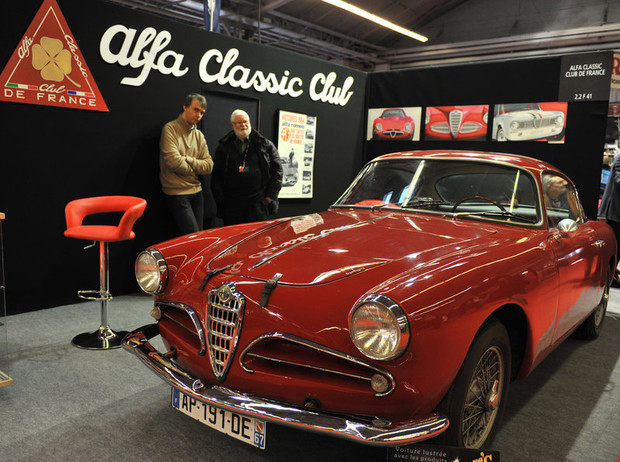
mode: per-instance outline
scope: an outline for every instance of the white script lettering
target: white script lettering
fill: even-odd
[[[317,101],[328,102],[332,104],[338,104],[342,106],[345,106],[354,92],[352,91],[348,91],[354,82],[354,78],[350,76],[345,79],[343,87],[340,88],[333,86],[337,76],[335,72],[331,72],[326,76],[321,73],[317,73],[311,80],[309,93],[312,100]]]
[[[218,49],[213,49],[206,51],[200,61],[199,70],[199,75],[202,81],[206,83],[212,83],[216,82],[220,85],[229,85],[234,88],[239,88],[246,89],[253,88],[257,91],[262,92],[267,91],[273,94],[277,93],[283,96],[299,97],[304,91],[300,88],[303,82],[299,77],[289,78],[290,73],[288,69],[280,79],[273,72],[266,75],[259,69],[252,74],[252,70],[240,65],[233,66],[240,54],[239,50],[235,48],[230,48],[225,56]],[[221,64],[216,73],[210,74],[208,68],[212,58],[214,62]]]
[[[137,39],[131,56],[130,52],[136,35],[136,30],[120,25],[114,25],[107,29],[100,40],[100,54],[105,62],[112,64],[117,63],[124,67],[129,66],[136,69],[141,68],[141,74],[134,78],[126,77],[121,80],[122,85],[141,86],[146,80],[151,70],[157,70],[164,75],[172,75],[176,77],[181,77],[187,73],[188,67],[182,68],[184,55],[171,50],[163,51],[171,41],[171,34],[167,31],[157,32],[154,28],[148,27],[142,31]],[[112,52],[111,43],[119,33],[123,37],[122,45],[117,53]],[[167,65],[171,59],[171,66]]]

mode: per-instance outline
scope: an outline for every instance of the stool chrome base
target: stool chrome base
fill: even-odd
[[[106,350],[119,348],[123,339],[128,333],[127,331],[121,331],[115,332],[107,326],[101,326],[98,331],[90,333],[83,333],[76,336],[72,339],[72,344],[79,348],[93,350]]]

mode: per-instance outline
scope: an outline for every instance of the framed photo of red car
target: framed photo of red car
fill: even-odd
[[[452,106],[434,106],[426,108],[425,117],[425,140],[460,141],[485,141],[487,136],[488,119],[489,105],[456,105]]]
[[[420,140],[421,113],[422,107],[390,107],[388,108],[371,108],[368,112],[368,118],[367,139],[390,141],[403,140],[416,141]]]

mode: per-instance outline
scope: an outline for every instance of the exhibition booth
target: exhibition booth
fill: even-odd
[[[159,184],[159,138],[163,124],[178,117],[186,94],[198,91],[207,98],[207,111],[199,126],[212,153],[219,139],[230,130],[229,117],[233,109],[242,108],[250,114],[252,125],[278,146],[285,170],[278,217],[298,216],[325,210],[336,201],[366,162],[384,153],[423,149],[457,149],[521,154],[554,164],[574,181],[588,219],[596,219],[604,143],[608,113],[612,52],[368,73],[195,28],[99,0],[26,0],[15,3],[0,18],[2,41],[0,111],[8,144],[0,161],[0,377],[12,375],[6,353],[16,346],[7,341],[6,316],[24,315],[40,328],[44,328],[34,320],[38,314],[54,329],[50,308],[77,304],[76,291],[97,285],[97,248],[84,250],[82,241],[66,238],[65,206],[76,199],[100,196],[135,196],[147,200],[143,213],[133,224],[134,238],[114,242],[110,248],[110,290],[122,305],[133,302],[146,313],[150,298],[141,296],[134,275],[134,261],[139,252],[153,244],[175,237],[176,232]],[[538,130],[543,123],[555,124],[552,131],[536,137],[510,133],[510,112],[528,110]],[[219,227],[207,177],[204,184],[208,226]],[[453,117],[467,118],[466,130],[455,132]],[[132,397],[150,407],[144,389]],[[62,61],[69,60],[79,72],[69,74]],[[69,322],[73,315],[63,309],[58,322]],[[173,454],[164,452],[148,460],[174,459]],[[92,371],[95,376],[115,376],[112,366],[106,372]],[[146,441],[132,455],[149,454]],[[139,322],[115,312],[119,322]],[[345,447],[362,461],[364,451]],[[67,343],[79,332],[66,329]],[[86,302],[96,320],[94,302]],[[50,64],[58,78],[50,80]],[[46,343],[32,342],[45,351]],[[397,111],[399,126],[390,111]],[[161,424],[156,431],[171,431]],[[85,407],[90,398],[81,396]],[[245,447],[236,455],[244,458]],[[273,458],[284,461],[284,453]]]
[[[609,95],[609,76],[591,76],[577,87],[583,99],[568,87],[566,66],[593,63],[611,66],[612,53],[409,70],[365,73],[291,53],[213,33],[107,3],[62,0],[57,3],[77,47],[72,51],[83,58],[84,81],[79,85],[93,89],[94,98],[64,97],[57,92],[59,84],[40,87],[37,91],[4,86],[1,105],[5,131],[20,143],[5,156],[0,174],[1,209],[6,215],[5,240],[11,243],[5,250],[8,314],[14,314],[73,302],[75,292],[97,277],[81,269],[91,266],[93,255],[81,250],[80,243],[64,238],[64,207],[72,199],[104,195],[130,195],[145,198],[148,204],[143,217],[135,224],[136,239],[116,245],[110,269],[115,294],[136,292],[131,259],[146,246],[174,236],[175,230],[163,201],[158,178],[159,135],[163,124],[179,115],[185,94],[196,91],[205,95],[209,105],[200,126],[212,151],[229,128],[229,114],[236,106],[248,110],[255,128],[279,145],[282,157],[288,157],[290,150],[281,135],[287,112],[307,120],[312,139],[298,139],[303,169],[296,184],[283,188],[279,216],[291,216],[324,210],[336,200],[365,162],[386,152],[421,149],[467,149],[519,153],[550,162],[566,172],[576,184],[588,216],[595,218]],[[493,111],[505,104],[539,104],[553,103],[565,116],[560,140],[497,142],[492,129]],[[446,106],[481,107],[488,113],[488,131],[477,138],[432,139],[423,132],[426,110]],[[34,19],[42,3],[36,0],[22,2],[3,18],[3,41],[14,45],[3,50],[3,78],[8,81],[31,66],[19,57],[25,31],[40,25]],[[372,137],[372,122],[382,108],[404,108],[412,114],[417,132],[412,139]],[[608,89],[603,97],[591,93],[602,84]],[[54,31],[51,17],[39,19]]]

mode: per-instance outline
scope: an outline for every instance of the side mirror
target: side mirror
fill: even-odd
[[[578,226],[576,222],[573,219],[567,218],[561,220],[558,224],[557,228],[562,234],[566,234],[571,235],[578,231]]]

